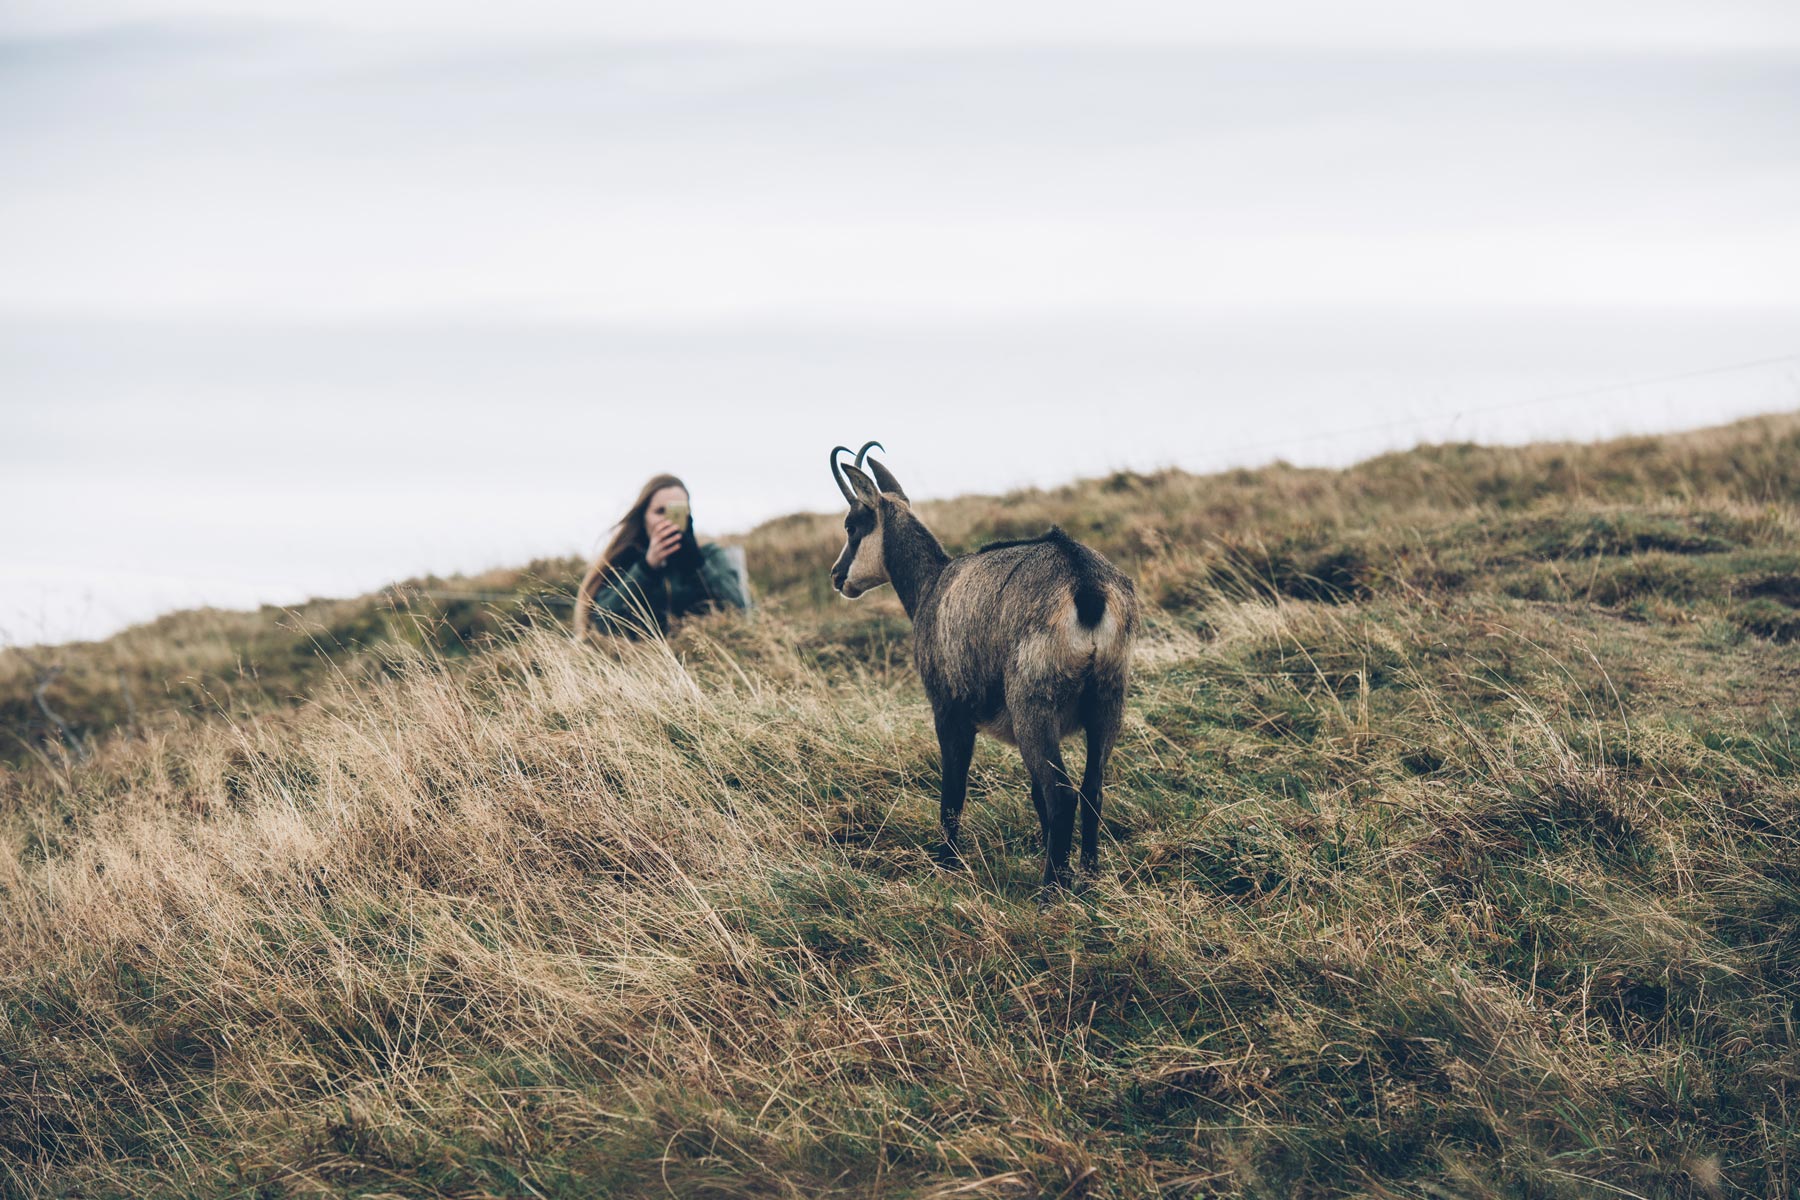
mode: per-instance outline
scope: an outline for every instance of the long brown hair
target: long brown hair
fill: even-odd
[[[574,630],[577,637],[585,637],[590,622],[592,602],[613,563],[628,549],[636,549],[641,552],[648,549],[648,536],[645,524],[645,515],[654,495],[663,488],[678,487],[687,492],[686,484],[674,474],[660,473],[646,482],[630,508],[614,527],[612,537],[581,583],[576,600]]]

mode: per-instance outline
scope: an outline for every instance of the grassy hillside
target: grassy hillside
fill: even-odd
[[[1520,449],[1432,448],[1330,472],[1277,467],[1216,476],[1122,475],[1056,490],[922,505],[953,550],[1061,523],[1132,570],[1151,609],[1108,805],[1102,879],[1082,898],[1039,910],[1034,819],[1015,755],[984,741],[971,779],[966,876],[932,871],[937,751],[892,596],[846,605],[823,594],[838,518],[797,515],[746,536],[762,609],[690,623],[673,642],[577,649],[543,620],[580,565],[560,562],[436,587],[519,599],[448,601],[419,587],[276,614],[179,614],[101,643],[0,654],[0,714],[16,736],[0,778],[0,1185],[4,1195],[233,1196],[1788,1196],[1800,1187],[1800,647],[1800,416],[1675,437]]]

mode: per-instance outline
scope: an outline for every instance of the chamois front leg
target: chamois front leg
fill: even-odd
[[[936,854],[937,864],[944,869],[957,870],[964,866],[958,847],[961,816],[966,796],[967,780],[976,734],[975,722],[956,712],[943,711],[934,713],[941,757],[940,815],[943,840]]]

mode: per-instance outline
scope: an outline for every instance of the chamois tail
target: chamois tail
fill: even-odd
[[[1105,614],[1107,598],[1104,588],[1096,581],[1085,549],[1072,539],[1059,526],[1052,526],[1045,539],[1057,546],[1068,562],[1075,579],[1073,598],[1078,622],[1083,628],[1092,629],[1099,625]]]

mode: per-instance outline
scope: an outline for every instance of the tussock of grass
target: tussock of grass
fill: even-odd
[[[1778,622],[1800,574],[1800,422],[1789,417],[1681,438],[1513,451],[1437,448],[1333,474],[1278,468],[1218,477],[1122,476],[1028,497],[942,502],[931,515],[961,545],[1061,522],[1130,564],[1153,601],[1106,813],[1102,879],[1083,897],[1039,911],[1034,823],[1017,758],[987,742],[974,762],[965,876],[932,871],[937,751],[892,605],[815,606],[812,579],[835,550],[825,518],[792,517],[750,535],[764,609],[692,623],[676,640],[579,648],[503,603],[472,611],[324,601],[295,616],[184,616],[57,656],[86,756],[31,722],[32,665],[5,660],[23,752],[0,780],[0,1191],[10,1195],[1712,1196],[1790,1194],[1800,1181],[1800,777],[1792,728],[1795,664]],[[79,698],[116,673],[202,682],[210,703],[154,705],[140,683],[135,723]]]

